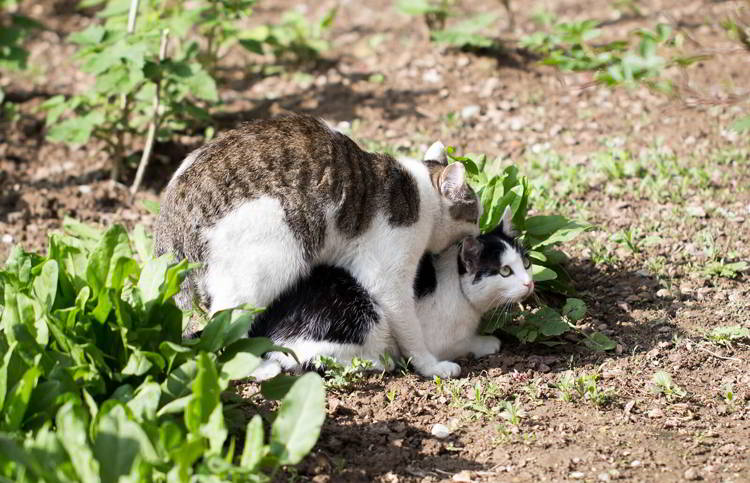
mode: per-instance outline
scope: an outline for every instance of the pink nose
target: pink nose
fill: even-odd
[[[534,281],[532,280],[527,281],[529,282],[524,283],[524,286],[528,288],[530,293],[534,288]]]

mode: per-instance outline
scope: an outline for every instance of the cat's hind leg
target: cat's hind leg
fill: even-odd
[[[227,215],[217,224],[205,232],[208,248],[206,276],[203,281],[203,291],[210,299],[210,310],[212,314],[220,310],[232,308],[242,304],[249,304],[256,307],[266,307],[285,290],[309,272],[309,264],[305,258],[301,244],[286,222],[284,210],[278,200],[270,197],[262,197],[244,203]]]

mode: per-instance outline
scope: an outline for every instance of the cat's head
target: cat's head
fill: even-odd
[[[481,215],[482,207],[476,194],[466,181],[466,172],[462,163],[456,162],[449,164],[445,151],[444,145],[438,141],[433,144],[426,152],[423,161],[429,171],[432,184],[439,196],[440,204],[440,215],[434,227],[428,250],[437,253],[467,236],[475,236],[479,234],[479,219]]]
[[[511,209],[506,208],[500,224],[492,231],[475,238],[466,238],[462,243],[459,254],[459,270],[463,292],[475,308],[482,312],[508,304],[516,303],[530,295],[534,289],[530,260],[516,236],[511,224]]]

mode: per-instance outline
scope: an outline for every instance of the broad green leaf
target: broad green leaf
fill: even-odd
[[[264,435],[262,419],[260,415],[256,413],[247,425],[244,446],[240,461],[240,466],[249,470],[255,469],[265,455],[264,447]]]
[[[750,131],[750,115],[748,115],[739,119],[732,123],[730,127],[734,130],[739,132]]]
[[[562,320],[561,316],[554,310],[548,307],[543,307],[526,318],[527,322],[537,327],[542,335],[549,336],[555,336],[560,335],[570,330],[570,325]]]
[[[32,391],[37,384],[39,378],[42,374],[38,367],[30,367],[24,374],[20,381],[16,384],[7,397],[3,415],[2,428],[7,431],[15,431],[19,429],[27,409]]]
[[[132,258],[127,232],[121,225],[114,225],[103,234],[96,248],[90,256],[86,271],[87,279],[95,297],[105,288],[111,288],[120,289],[126,273],[119,263],[122,258]]]
[[[562,309],[562,313],[572,321],[575,322],[580,321],[585,316],[586,310],[586,306],[584,301],[580,299],[576,298],[568,298],[565,304]]]
[[[149,461],[156,461],[158,457],[147,435],[141,427],[133,421],[129,420],[124,408],[121,404],[118,404],[98,420],[98,429],[94,445],[94,453],[100,465],[100,474],[102,483],[117,483],[120,477],[130,474],[133,465],[138,455]]]
[[[141,224],[137,224],[133,231],[133,241],[137,254],[142,262],[148,262],[153,256],[153,241],[150,235],[146,231],[145,227]]]
[[[78,404],[67,403],[59,409],[56,418],[56,422],[59,439],[72,461],[74,470],[83,483],[97,483],[101,481],[99,463],[95,458],[88,441],[87,428],[88,423],[85,410]],[[109,464],[106,460],[103,464]]]
[[[297,464],[311,450],[318,438],[325,416],[325,393],[323,381],[318,374],[310,372],[303,375],[295,383],[282,401],[275,419],[273,423],[271,432],[272,452],[278,457],[280,464]]]
[[[156,382],[147,382],[138,387],[134,397],[126,403],[137,420],[152,420],[155,418],[161,395],[161,387]]]
[[[168,377],[162,384],[162,390],[164,394],[166,402],[188,395],[192,390],[191,386],[197,375],[198,371],[196,360],[188,360],[170,373]]]
[[[197,364],[197,374],[191,386],[194,396],[187,406],[185,413],[185,424],[189,431],[193,433],[198,433],[201,425],[207,423],[213,411],[220,403],[219,397],[220,393],[219,378],[215,364],[205,352],[201,352],[198,357]]]
[[[13,355],[14,350],[18,342],[12,341],[7,351],[3,356],[2,363],[0,366],[0,415],[2,412],[8,388],[8,372],[11,358]]]
[[[230,359],[221,365],[221,377],[227,380],[237,380],[246,378],[251,376],[254,370],[261,365],[262,360],[257,356],[248,352],[238,352]]]
[[[215,454],[220,454],[220,453],[228,434],[223,415],[223,411],[221,403],[218,403],[211,413],[207,421],[201,425],[198,431],[200,435],[208,439],[211,452]],[[190,410],[190,402],[188,405],[188,410]]]
[[[245,338],[238,340],[225,348],[222,352],[220,359],[222,361],[226,361],[230,359],[239,352],[249,352],[259,357],[268,352],[281,352],[291,356],[299,362],[296,356],[292,350],[276,345],[269,339],[264,337],[256,337],[254,338]]]
[[[54,260],[48,260],[42,267],[40,275],[35,278],[33,284],[33,290],[36,297],[44,305],[47,310],[51,310],[54,303],[57,292],[58,272],[58,263]]]
[[[606,351],[614,349],[616,347],[616,343],[604,334],[600,332],[595,332],[583,340],[583,343],[589,348],[596,351]]]
[[[548,236],[565,227],[571,222],[565,216],[555,215],[543,216],[533,216],[526,219],[526,229],[531,236],[540,237]]]
[[[284,374],[279,374],[271,379],[261,382],[261,393],[266,399],[273,400],[280,400],[285,397],[293,385],[299,378],[299,376],[288,375]]]
[[[532,267],[532,273],[534,282],[539,282],[553,280],[557,278],[557,273],[553,270],[543,266],[534,264]]]

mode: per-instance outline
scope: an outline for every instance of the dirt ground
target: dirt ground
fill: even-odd
[[[706,334],[717,327],[750,326],[750,273],[712,273],[716,264],[750,260],[750,142],[727,127],[750,107],[729,101],[749,98],[750,54],[728,38],[720,24],[741,2],[660,0],[639,3],[644,17],[617,10],[613,1],[511,2],[516,27],[510,32],[503,17],[496,26],[509,48],[497,54],[463,52],[430,43],[423,20],[398,13],[389,1],[341,2],[324,61],[306,71],[265,77],[248,71],[246,64],[270,61],[234,52],[225,61],[219,128],[285,110],[315,113],[348,130],[369,149],[390,149],[403,154],[418,153],[437,138],[463,152],[485,152],[505,163],[514,163],[539,186],[535,213],[557,212],[593,223],[599,228],[564,247],[571,258],[568,269],[589,309],[580,331],[600,330],[618,342],[615,352],[593,352],[574,340],[560,346],[521,345],[507,338],[500,353],[477,361],[462,360],[463,378],[438,384],[412,374],[370,375],[346,388],[329,392],[327,420],[315,451],[285,477],[302,481],[613,481],[750,481],[750,348],[745,341],[713,343]],[[156,160],[147,176],[145,191],[131,202],[124,187],[108,182],[106,160],[97,144],[72,148],[46,142],[40,105],[47,96],[84,90],[91,80],[64,69],[73,49],[61,40],[93,19],[51,0],[32,7],[50,28],[31,42],[31,69],[23,75],[7,75],[0,82],[10,98],[21,100],[21,120],[1,124],[0,142],[0,258],[17,242],[29,249],[44,249],[47,231],[59,228],[65,215],[96,223],[153,224],[153,217],[139,204],[142,199],[155,200],[181,158],[201,141],[192,135],[156,148]],[[668,22],[684,36],[686,52],[716,54],[683,73],[670,69],[666,73],[682,85],[682,100],[672,100],[643,88],[614,90],[587,86],[590,74],[564,75],[535,63],[532,55],[514,47],[512,40],[539,29],[532,17],[542,8],[561,19],[601,19],[606,37],[620,38],[637,28]],[[576,377],[597,374],[600,399],[565,398],[559,383],[566,374]],[[260,2],[250,23],[273,22],[297,1]],[[674,392],[654,390],[653,377],[660,370],[672,375]],[[503,10],[500,2],[463,1],[467,11]],[[627,161],[620,174],[600,168],[606,155]],[[308,15],[319,16],[336,1],[309,2]],[[449,434],[442,439],[432,435],[434,424],[446,425]],[[614,233],[631,234],[631,244],[612,239]],[[502,403],[513,400],[515,419]]]

